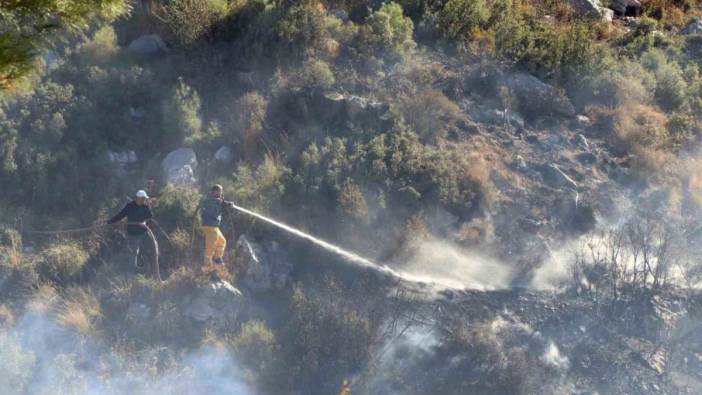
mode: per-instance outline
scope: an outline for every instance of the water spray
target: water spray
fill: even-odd
[[[386,265],[382,265],[375,263],[368,259],[304,232],[300,230],[257,213],[239,206],[232,204],[233,208],[245,214],[249,215],[286,231],[301,238],[305,239],[326,250],[332,252],[345,258],[350,262],[360,266],[368,268],[402,279],[415,282],[427,282],[416,279],[413,279],[411,275],[399,272],[391,268]]]

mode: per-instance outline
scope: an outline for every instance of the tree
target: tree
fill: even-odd
[[[5,90],[14,86],[20,81],[30,75],[34,68],[34,60],[41,48],[51,45],[63,33],[74,33],[86,30],[92,21],[99,20],[109,21],[129,12],[129,2],[125,0],[8,0],[0,2],[0,90]]]

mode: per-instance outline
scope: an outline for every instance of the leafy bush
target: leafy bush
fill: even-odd
[[[188,46],[206,37],[217,23],[229,12],[229,3],[225,0],[172,0],[164,6],[166,24],[178,45]]]
[[[370,347],[374,337],[373,326],[368,319],[349,307],[338,304],[333,301],[324,301],[308,295],[298,286],[291,297],[291,317],[282,330],[275,335],[280,339],[281,351],[285,364],[284,368],[286,380],[281,380],[281,384],[286,385],[290,383],[293,389],[316,389],[314,393],[330,393],[339,389],[339,385],[348,373],[356,371],[364,365],[370,356]]]
[[[191,220],[193,219],[200,200],[200,194],[195,188],[169,185],[163,189],[155,200],[153,210],[155,218],[160,218],[165,222],[161,225],[169,229],[182,228],[189,229],[191,225]]]
[[[230,138],[235,141],[241,138],[243,145],[243,150],[244,158],[251,160],[255,157],[261,136],[264,128],[267,111],[268,101],[259,93],[255,91],[247,93],[237,100],[233,113],[233,132]]]
[[[409,53],[414,49],[416,45],[413,39],[413,33],[414,25],[410,18],[404,16],[402,8],[400,5],[394,2],[385,3],[376,11],[370,15],[360,29],[358,37],[358,45],[362,53],[380,58],[387,56],[392,60],[398,60],[405,55]]]
[[[329,66],[329,64],[321,60],[309,59],[304,64],[302,67],[302,85],[308,89],[315,90],[328,90],[334,85],[335,81],[334,74]]]
[[[171,94],[164,104],[163,109],[163,122],[166,134],[171,136],[168,142],[171,144],[179,144],[185,140],[186,144],[191,145],[201,139],[202,125],[200,114],[201,101],[198,94],[193,88],[189,86],[181,79],[179,79]]]
[[[225,180],[221,180],[227,196],[231,196],[236,203],[253,210],[258,210],[267,211],[271,206],[275,202],[282,196],[285,191],[286,180],[291,170],[272,156],[267,155],[262,163],[253,171],[249,165],[243,164],[238,165],[237,169],[233,177],[233,181]]]
[[[56,243],[43,251],[37,265],[37,271],[43,279],[52,281],[58,284],[63,284],[75,280],[82,270],[88,261],[89,255],[79,243],[74,241],[69,241],[62,243]]]
[[[347,179],[344,183],[340,192],[338,200],[340,206],[344,213],[350,217],[364,222],[368,220],[368,206],[364,196],[359,186],[350,179]]]
[[[252,320],[243,324],[239,333],[232,339],[231,344],[242,362],[247,366],[259,377],[263,376],[272,363],[275,356],[276,346],[274,333],[261,321]]]

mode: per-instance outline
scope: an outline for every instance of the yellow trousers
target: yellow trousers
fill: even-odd
[[[202,230],[205,237],[205,246],[204,263],[209,265],[212,261],[212,258],[221,259],[224,254],[226,246],[226,240],[219,228],[220,227],[202,226]]]

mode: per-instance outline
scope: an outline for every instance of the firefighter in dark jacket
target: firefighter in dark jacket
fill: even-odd
[[[202,225],[202,229],[205,239],[204,265],[207,266],[213,263],[218,264],[223,264],[223,257],[226,247],[227,242],[220,229],[220,225],[223,212],[226,208],[233,206],[233,202],[224,200],[223,195],[223,189],[221,185],[215,184],[210,191],[210,195],[202,200],[199,207]]]
[[[138,268],[138,260],[139,250],[147,232],[147,227],[146,222],[153,217],[148,202],[148,194],[143,190],[139,190],[136,194],[135,199],[125,205],[121,211],[107,222],[109,224],[114,224],[126,217],[128,222],[127,229],[127,241],[128,259]]]

